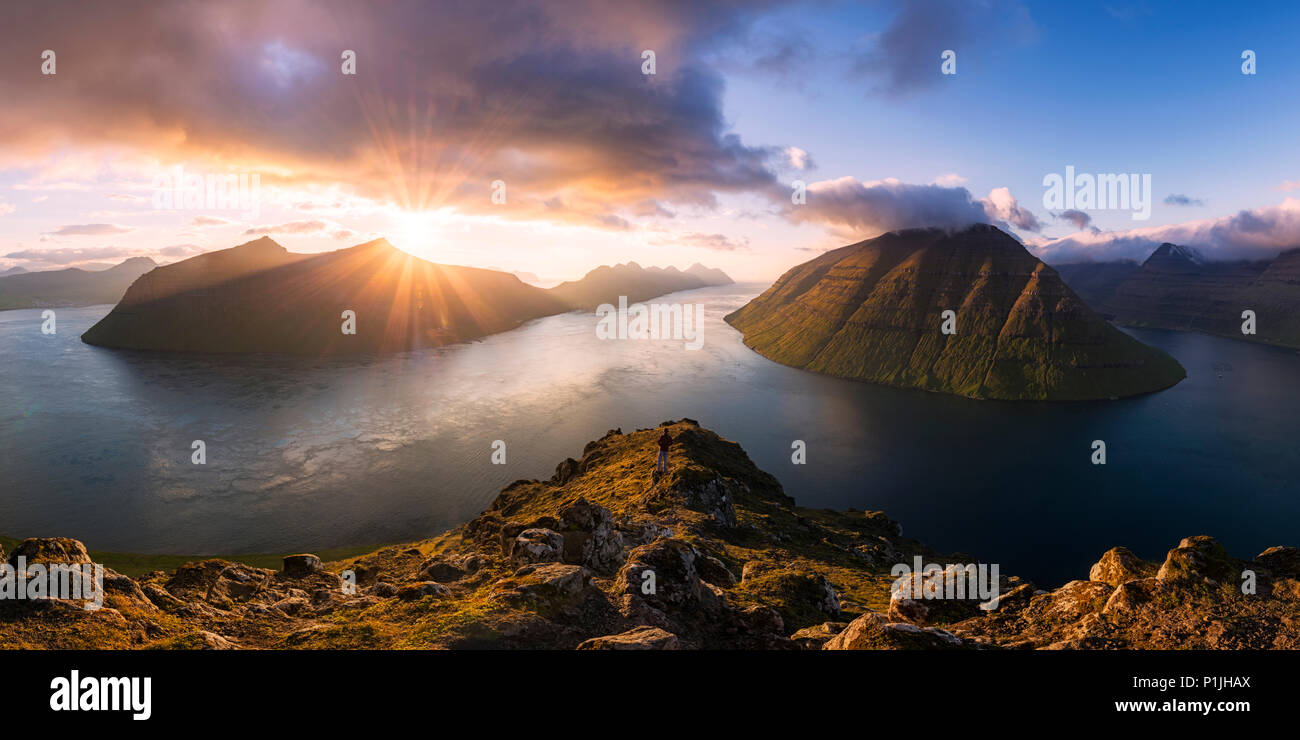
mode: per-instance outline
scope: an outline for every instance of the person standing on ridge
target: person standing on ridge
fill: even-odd
[[[673,440],[666,427],[658,440],[659,450],[657,461],[656,473],[666,473],[668,466],[668,459],[669,449]]]

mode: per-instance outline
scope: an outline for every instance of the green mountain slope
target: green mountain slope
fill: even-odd
[[[1014,239],[990,225],[975,225],[965,230],[913,229],[895,232],[826,253],[787,272],[764,293],[725,319],[745,335],[745,343],[766,357],[788,365],[846,378],[980,398],[1014,400],[1080,400],[1129,396],[1167,388],[1186,376],[1175,359],[1124,334],[1087,307],[1061,280],[1054,270],[1031,255]],[[942,312],[956,312],[956,334],[941,333]]]

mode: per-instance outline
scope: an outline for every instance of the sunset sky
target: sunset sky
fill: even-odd
[[[1293,3],[1108,2],[1084,3],[942,0],[863,2],[620,2],[593,0],[534,2],[72,2],[6,3],[0,17],[0,269],[114,263],[139,254],[167,262],[269,235],[295,252],[327,251],[381,236],[432,261],[529,272],[547,279],[574,278],[606,262],[719,266],[738,279],[768,280],[823,250],[896,228],[989,221],[1009,230],[1049,262],[1144,257],[1158,242],[1175,240],[1220,257],[1267,256],[1300,243],[1300,55],[1295,49],[1300,7]],[[1148,222],[1116,209],[1071,214],[1043,207],[1044,178],[1069,166],[1087,173],[1150,173],[1154,206]],[[155,183],[179,165],[189,174],[257,174],[262,184],[257,211],[155,208]],[[940,75],[941,52],[957,52],[957,75]],[[790,203],[793,180],[808,182],[807,204]],[[1242,75],[1242,51],[1255,51],[1258,74]],[[342,51],[356,51],[356,76],[340,71]],[[642,50],[655,50],[656,75],[642,75]],[[56,74],[42,75],[42,52],[56,52]],[[495,180],[505,182],[506,203],[492,203]]]

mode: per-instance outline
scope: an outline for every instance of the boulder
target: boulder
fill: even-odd
[[[423,581],[432,581],[442,583],[452,583],[465,577],[468,573],[462,566],[440,557],[435,557],[424,562],[421,566],[417,577]]]
[[[23,556],[26,564],[49,563],[91,564],[92,562],[83,543],[74,539],[57,537],[55,538],[29,538],[20,543],[8,557],[7,561],[13,568],[18,568],[18,558]]]
[[[582,593],[590,581],[590,572],[581,566],[561,563],[541,563],[526,565],[517,570],[507,581],[512,585],[508,590],[495,594],[493,598],[516,599],[545,602],[554,604],[571,600]]]
[[[310,576],[324,571],[324,566],[319,557],[313,554],[295,554],[283,557],[281,574],[289,578],[301,578]]]
[[[730,588],[736,585],[737,581],[734,575],[721,560],[713,556],[697,553],[696,568],[700,578],[706,582],[722,588]]]
[[[1276,576],[1300,576],[1300,548],[1285,546],[1276,546],[1269,548],[1257,556],[1254,561],[1258,566],[1267,570]]]
[[[1218,583],[1234,583],[1239,580],[1242,570],[1241,564],[1229,556],[1221,544],[1211,537],[1202,535],[1183,539],[1177,548],[1170,550],[1155,577],[1168,580],[1197,580]]]
[[[451,591],[445,585],[432,581],[421,581],[401,587],[396,594],[399,599],[407,601],[418,600],[426,596],[432,596],[440,598],[450,597]]]
[[[682,540],[669,538],[659,540],[633,549],[629,554],[627,562],[616,576],[617,590],[640,598],[658,608],[670,611],[684,608],[700,603],[702,587],[696,566],[696,551],[690,544]]]
[[[1090,568],[1089,580],[1108,584],[1112,586],[1118,586],[1125,582],[1154,576],[1158,569],[1157,565],[1142,560],[1126,547],[1115,547],[1104,553],[1100,560]]]
[[[902,622],[891,622],[885,615],[875,612],[869,612],[854,620],[842,631],[824,643],[823,650],[926,649],[941,650],[970,648],[976,646],[949,632],[934,627],[925,628]]]
[[[551,529],[539,528],[524,529],[515,537],[509,555],[512,564],[518,566],[534,563],[553,562],[560,562],[564,547],[564,537]]]
[[[607,508],[589,503],[583,498],[579,498],[575,503],[563,509],[560,515],[561,529],[563,536],[563,560],[568,563],[584,565],[600,573],[612,573],[621,565],[624,546],[622,535],[615,527],[612,515]]]
[[[892,586],[888,614],[891,620],[908,622],[923,626],[939,623],[950,623],[960,621],[980,614],[979,583],[975,582],[967,568],[958,564],[950,564],[941,570],[936,569],[922,572],[919,579],[911,575],[900,577]]]
[[[824,623],[802,629],[791,635],[791,639],[803,649],[816,650],[822,649],[825,643],[848,627],[846,622],[825,622]]]
[[[578,650],[676,650],[679,646],[677,636],[658,627],[641,626],[622,633],[588,639],[578,645]]]
[[[1123,582],[1117,587],[1105,602],[1101,613],[1112,616],[1129,616],[1149,606],[1156,609],[1167,608],[1176,604],[1178,600],[1177,589],[1172,581],[1155,577]]]

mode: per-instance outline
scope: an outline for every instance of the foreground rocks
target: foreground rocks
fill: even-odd
[[[1085,579],[1046,591],[1013,577],[998,578],[996,609],[971,592],[960,598],[931,598],[944,579],[963,571],[954,566],[895,584],[889,569],[918,557],[933,563],[964,562],[965,556],[946,557],[901,536],[898,524],[877,512],[799,509],[774,478],[755,467],[742,450],[689,420],[666,424],[675,438],[668,474],[653,476],[658,429],[611,432],[586,446],[580,459],[566,459],[551,479],[513,482],[480,516],[441,537],[328,564],[307,553],[286,556],[278,571],[214,558],[133,578],[105,569],[104,608],[88,612],[77,601],[0,601],[0,648],[264,649],[447,648],[630,650],[715,649],[888,649],[1297,648],[1300,631],[1300,550],[1274,546],[1250,561],[1236,560],[1210,537],[1187,537],[1158,564],[1120,547],[1104,553]],[[26,539],[9,554],[9,561],[91,563],[91,557],[75,539]]]

